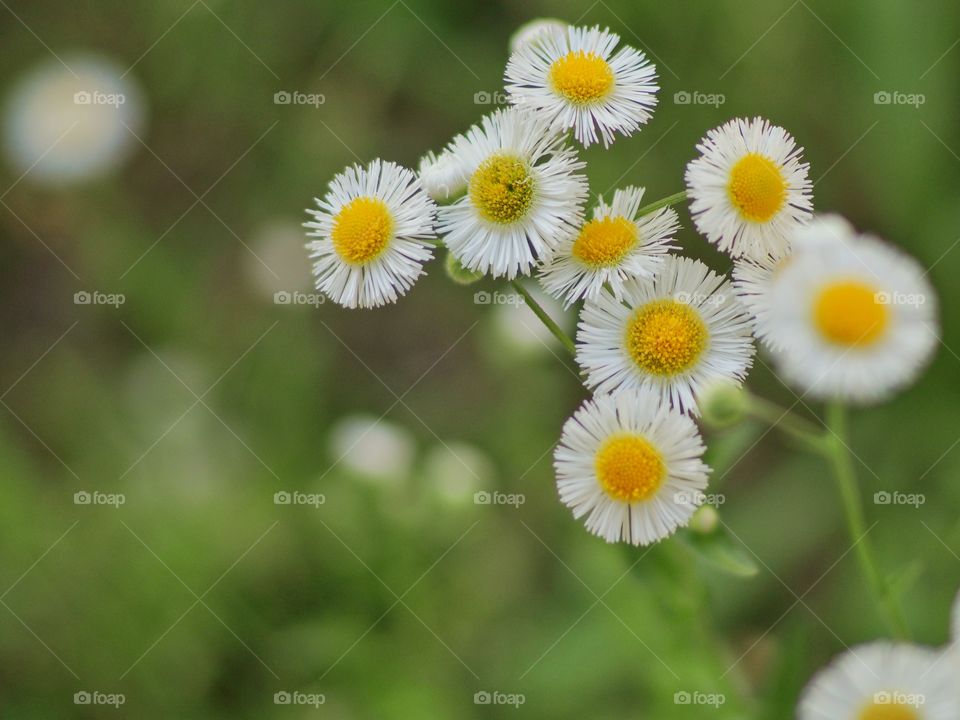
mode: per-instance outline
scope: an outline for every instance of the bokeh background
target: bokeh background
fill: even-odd
[[[542,15],[609,27],[656,59],[663,89],[656,117],[639,135],[585,152],[594,193],[628,183],[645,185],[651,200],[681,189],[683,168],[704,131],[734,116],[763,115],[788,128],[807,149],[818,209],[837,211],[905,248],[927,266],[942,300],[944,335],[936,360],[918,384],[887,405],[855,413],[853,442],[864,492],[923,493],[921,507],[866,505],[872,538],[903,596],[912,631],[923,643],[945,643],[949,607],[960,580],[957,321],[960,221],[960,8],[949,0],[775,0],[540,2],[401,0],[393,3],[79,0],[2,0],[4,150],[0,181],[0,402],[0,713],[5,717],[269,718],[308,717],[766,718],[789,718],[801,685],[830,655],[884,634],[852,557],[834,488],[820,463],[758,425],[707,433],[722,519],[758,572],[747,578],[714,567],[677,541],[646,551],[610,546],[589,535],[556,498],[549,455],[564,420],[584,396],[571,363],[522,306],[475,304],[473,292],[506,290],[488,281],[467,289],[452,286],[438,265],[395,307],[361,313],[311,301],[308,264],[302,246],[303,210],[342,166],[382,156],[411,166],[497,105],[510,34],[523,22]],[[749,385],[789,407],[797,398],[760,362]],[[726,271],[729,264],[694,233],[682,208],[684,251]],[[123,693],[122,708],[75,704],[77,692]],[[724,693],[719,708],[677,705],[677,693]],[[523,694],[522,707],[475,704],[477,692]],[[522,504],[475,504],[477,491],[522,494]],[[277,704],[274,693],[292,692],[323,696],[323,705]],[[723,96],[683,104],[683,93]],[[300,493],[290,505],[274,502],[282,492]]]

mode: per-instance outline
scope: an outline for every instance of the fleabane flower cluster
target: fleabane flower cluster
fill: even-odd
[[[740,388],[754,363],[756,337],[769,350],[778,374],[804,394],[826,399],[866,402],[883,398],[915,378],[936,345],[936,299],[920,265],[875,237],[859,234],[839,216],[813,216],[812,185],[802,149],[787,130],[763,118],[736,118],[704,134],[685,169],[685,191],[651,203],[639,183],[606,189],[592,200],[582,148],[601,143],[605,149],[652,121],[659,89],[656,66],[606,28],[570,26],[548,18],[525,25],[513,36],[504,76],[507,103],[420,159],[417,173],[381,159],[342,171],[311,213],[309,246],[318,290],[345,307],[369,308],[391,303],[410,290],[437,248],[445,248],[448,272],[460,285],[486,278],[513,281],[534,275],[548,294],[580,314],[575,340],[552,328],[573,352],[590,396],[565,424],[554,457],[559,497],[590,532],[608,541],[647,546],[685,527],[704,500],[710,469],[703,463],[704,445],[697,423],[711,387]],[[687,199],[694,229],[734,262],[733,280],[679,251],[680,218],[672,206]]]

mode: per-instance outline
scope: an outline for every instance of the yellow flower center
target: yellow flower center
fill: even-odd
[[[620,434],[608,438],[595,455],[595,470],[599,482],[608,495],[617,500],[625,502],[633,502],[647,500],[657,492],[665,477],[665,463],[660,453],[642,435]]]
[[[605,98],[614,86],[614,74],[609,64],[603,58],[592,52],[588,53],[581,50],[570,52],[552,63],[549,73],[549,81],[554,90],[571,102],[577,104],[589,104]]]
[[[920,716],[915,707],[896,702],[884,703],[872,702],[862,710],[858,716],[857,720],[920,720]]]
[[[785,204],[788,185],[777,165],[766,157],[757,153],[749,153],[739,160],[731,169],[728,191],[731,201],[745,219],[755,222],[769,222]]]
[[[469,182],[469,194],[472,202],[483,218],[489,221],[504,224],[509,224],[522,219],[530,207],[534,197],[534,179],[527,164],[519,158],[505,154],[496,154],[486,159],[473,174]]]
[[[622,217],[608,217],[589,221],[583,226],[572,248],[572,255],[582,263],[595,268],[616,266],[638,242],[638,236],[635,224]]]
[[[882,337],[889,323],[889,307],[881,302],[876,288],[857,280],[833,282],[822,288],[815,300],[813,309],[814,323],[817,329],[826,340],[839,345],[851,347],[872,345]]]
[[[688,304],[669,299],[653,301],[637,309],[627,323],[626,334],[626,347],[634,362],[644,371],[652,375],[669,376],[680,374],[694,366],[708,344],[708,330],[700,315]]]
[[[360,197],[351,201],[338,212],[333,221],[332,240],[336,252],[345,262],[355,265],[362,265],[370,262],[380,256],[386,249],[392,237],[394,225],[394,220],[385,203],[377,198]]]

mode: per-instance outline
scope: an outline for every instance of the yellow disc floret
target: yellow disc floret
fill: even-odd
[[[864,347],[874,344],[884,335],[889,323],[889,306],[882,302],[882,295],[872,286],[858,280],[842,280],[825,285],[816,297],[813,308],[813,318],[815,327],[828,342],[847,347]]]
[[[572,255],[583,264],[595,268],[613,267],[619,264],[631,249],[635,247],[639,239],[635,224],[623,217],[607,217],[589,221],[583,227],[572,248]]]
[[[883,703],[875,702],[871,702],[858,715],[857,720],[920,720],[920,716],[915,707],[905,704],[894,702],[887,702]]]
[[[376,198],[359,196],[343,207],[334,218],[331,236],[335,251],[346,262],[353,265],[364,265],[376,259],[385,251],[393,235],[394,221],[392,215],[384,202]]]
[[[688,304],[671,299],[653,301],[637,309],[627,323],[625,342],[628,353],[640,369],[650,374],[660,376],[671,376],[680,374],[692,368],[707,347],[709,335],[706,325],[697,311]]]
[[[646,439],[640,435],[626,434],[618,434],[607,439],[596,453],[595,460],[595,470],[598,481],[606,493],[614,499],[624,502],[634,502],[646,500],[655,494],[664,480],[666,467],[663,458],[656,448]]]
[[[773,218],[786,202],[788,185],[777,165],[768,158],[757,153],[749,153],[740,159],[731,169],[728,192],[731,201],[744,219],[755,222],[767,222]]]
[[[554,90],[569,101],[576,104],[589,104],[604,99],[614,87],[614,74],[606,60],[594,53],[581,51],[572,51],[552,63],[549,73],[549,81]]]
[[[469,195],[472,202],[484,219],[501,224],[510,224],[523,218],[533,202],[535,189],[534,179],[528,164],[519,158],[506,154],[495,154],[486,159],[473,174],[469,182]]]

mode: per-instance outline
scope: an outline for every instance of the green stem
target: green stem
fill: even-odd
[[[813,423],[778,405],[766,399],[745,391],[747,395],[747,411],[749,415],[779,429],[788,435],[796,439],[813,451],[821,453],[828,451],[823,430]]]
[[[847,525],[861,568],[874,595],[886,623],[896,637],[906,639],[909,635],[904,617],[897,598],[891,593],[888,584],[878,569],[864,517],[862,500],[851,453],[847,439],[847,421],[845,409],[841,404],[833,403],[827,407],[827,424],[831,433],[826,442],[827,454],[840,490]]]
[[[564,332],[562,328],[552,319],[542,307],[523,286],[519,281],[513,280],[511,283],[512,287],[523,297],[527,305],[541,321],[572,355],[575,355],[576,347],[572,338]]]
[[[682,191],[661,199],[639,209],[637,215],[642,216],[652,213],[660,209],[680,203],[686,200],[687,196],[686,191]]]

